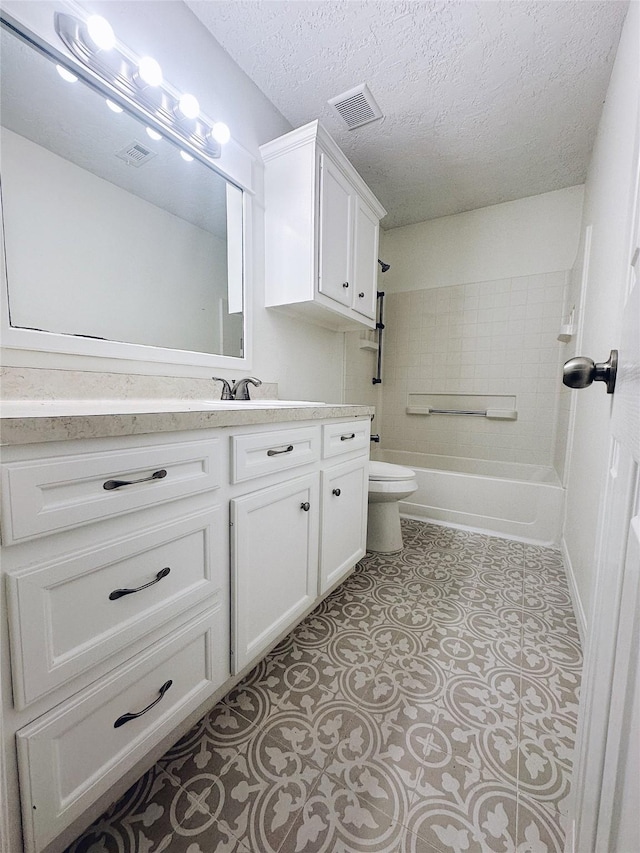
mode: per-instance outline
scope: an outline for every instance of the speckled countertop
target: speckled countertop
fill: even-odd
[[[359,405],[318,403],[302,401],[263,400],[247,401],[143,400],[83,400],[73,401],[29,400],[7,401],[0,403],[1,443],[5,445],[27,444],[40,442],[146,434],[236,426],[257,425],[338,418],[369,417],[375,412],[374,407]]]

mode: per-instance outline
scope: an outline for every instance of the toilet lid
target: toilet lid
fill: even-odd
[[[371,461],[369,465],[369,479],[377,481],[392,480],[406,480],[415,478],[415,471],[405,467],[383,462]]]

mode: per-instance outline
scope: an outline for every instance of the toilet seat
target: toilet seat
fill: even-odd
[[[371,461],[369,465],[369,480],[382,482],[389,481],[404,481],[414,479],[416,475],[414,471],[405,467],[383,462]]]

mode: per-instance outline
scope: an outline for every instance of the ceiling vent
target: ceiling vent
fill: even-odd
[[[376,120],[382,118],[382,113],[366,84],[361,84],[340,95],[329,100],[328,104],[335,110],[345,125],[350,130]]]
[[[134,141],[121,150],[116,152],[116,156],[125,161],[129,165],[136,167],[141,166],[149,160],[156,156],[156,152],[152,151],[146,146],[134,140]]]

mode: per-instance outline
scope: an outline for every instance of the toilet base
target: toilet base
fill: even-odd
[[[403,546],[402,534],[400,524],[399,508],[397,500],[388,502],[373,502],[368,504],[368,516],[367,539],[366,545],[367,551],[386,554],[396,553],[402,550]]]

